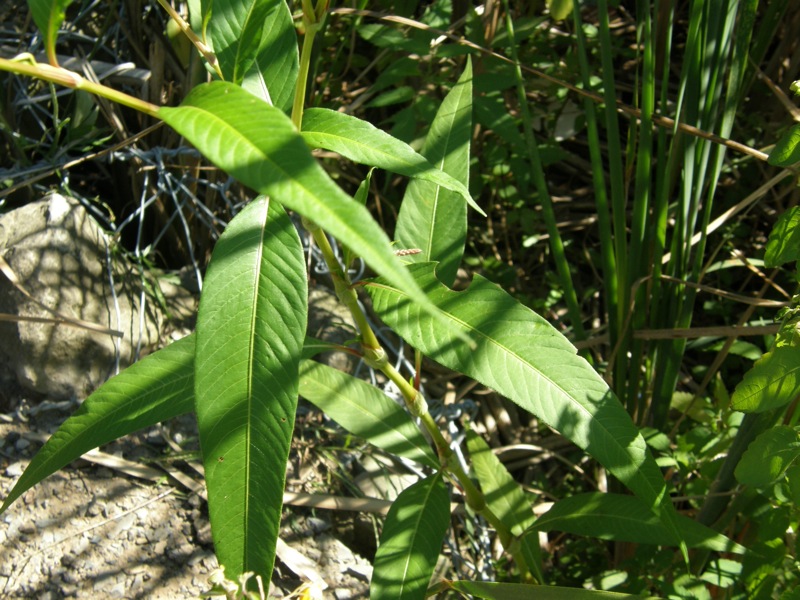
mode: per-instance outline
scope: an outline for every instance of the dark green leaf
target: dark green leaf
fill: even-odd
[[[250,570],[268,580],[271,576],[280,521],[286,464],[292,435],[298,392],[298,371],[307,319],[306,275],[301,242],[292,222],[277,201],[258,198],[232,220],[216,245],[207,273],[198,313],[195,367],[195,402],[208,491],[209,514],[216,553],[229,578],[233,579]]]
[[[764,262],[766,267],[773,268],[788,262],[800,260],[800,207],[794,206],[781,215],[770,233],[765,249]]]
[[[406,600],[423,599],[441,549],[442,541],[449,524],[449,498],[440,472],[412,485],[401,493],[393,504],[387,516],[374,562],[374,568],[369,598]]]
[[[785,167],[791,166],[800,161],[800,123],[792,126],[780,139],[770,153],[768,163],[774,166]]]
[[[644,596],[601,591],[587,590],[579,588],[572,588],[549,586],[537,586],[509,583],[498,583],[461,580],[451,582],[447,585],[453,589],[478,598],[493,600],[597,600],[615,600],[642,599]]]

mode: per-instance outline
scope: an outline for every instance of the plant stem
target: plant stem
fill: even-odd
[[[198,50],[214,70],[220,79],[224,79],[215,55],[205,42],[196,35],[190,26],[170,4],[167,0],[157,0],[161,6],[178,25],[181,30]]]
[[[153,117],[158,118],[158,106],[116,90],[101,84],[92,82],[73,72],[61,67],[55,67],[46,63],[28,63],[17,60],[11,60],[0,58],[0,70],[6,71],[39,79],[74,89],[88,92],[108,99],[116,103],[129,107]]]
[[[291,118],[298,130],[302,129],[301,128],[310,62],[314,39],[317,33],[322,27],[322,22],[312,22],[304,13],[303,20],[305,31],[301,53]]]

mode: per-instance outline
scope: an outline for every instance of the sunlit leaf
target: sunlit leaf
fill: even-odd
[[[800,160],[800,123],[794,125],[786,132],[783,135],[775,145],[769,156],[768,161],[772,166],[787,167],[793,165]]]
[[[193,410],[193,362],[196,337],[192,334],[148,356],[109,380],[88,397],[76,412],[65,421],[34,457],[5,500],[0,511],[4,511],[19,496],[42,480],[94,448],[141,429]]]
[[[35,23],[43,35],[45,48],[49,62],[53,65],[57,64],[55,48],[56,40],[58,32],[65,18],[67,8],[72,2],[72,0],[28,0],[28,4]]]
[[[298,396],[298,371],[307,319],[307,287],[302,245],[292,222],[277,201],[261,197],[247,207],[230,222],[217,244],[207,271],[198,313],[195,367],[195,403],[208,492],[209,514],[216,553],[228,576],[233,578],[250,570],[268,580],[271,576],[280,522],[285,473]]]
[[[800,347],[792,345],[777,346],[772,352],[767,353],[753,365],[735,389],[731,399],[731,406],[736,410],[744,412],[761,412],[782,406],[797,398],[800,393]]]
[[[387,451],[436,469],[439,464],[429,445],[406,411],[374,386],[331,367],[312,361],[303,361],[300,370],[300,395],[314,404],[348,431]]]
[[[447,491],[442,480],[442,474],[438,473],[419,481],[402,492],[394,502],[387,516],[374,561],[374,567],[369,598],[406,600],[423,599],[441,549],[442,541],[449,524],[449,501]]]
[[[673,534],[673,543],[679,543],[680,539],[675,523],[677,514],[670,501],[664,479],[639,432],[606,383],[585,360],[577,355],[574,347],[546,321],[488,280],[476,275],[469,289],[462,292],[451,291],[436,280],[432,264],[412,265],[410,270],[429,297],[449,319],[449,325],[443,325],[421,313],[402,291],[380,279],[366,286],[379,316],[413,346],[446,367],[462,372],[502,394],[538,417],[598,460],[655,512]],[[476,344],[473,349],[456,337],[457,332],[465,333]]]
[[[788,209],[777,221],[770,234],[765,248],[764,261],[766,267],[773,268],[788,262],[800,261],[800,207],[795,206]]]
[[[455,280],[465,245],[467,226],[467,208],[460,196],[434,182],[413,179],[408,185],[399,213],[395,236],[402,248],[420,248],[419,261],[438,261],[437,275],[445,285],[451,286]],[[435,116],[421,153],[440,170],[467,186],[469,182],[470,144],[472,133],[472,68],[469,59],[458,82],[445,98]]]

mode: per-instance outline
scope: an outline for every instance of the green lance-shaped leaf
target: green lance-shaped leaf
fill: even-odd
[[[433,182],[413,179],[409,184],[400,209],[395,237],[402,248],[420,248],[419,261],[439,261],[437,273],[442,282],[451,287],[455,280],[464,249],[467,227],[467,209],[461,197]],[[472,133],[472,68],[469,59],[464,71],[457,84],[448,94],[437,112],[423,146],[422,154],[440,170],[452,176],[466,186],[469,181],[470,141]]]
[[[334,183],[314,159],[302,138],[286,115],[236,85],[224,82],[214,82],[195,87],[179,107],[163,107],[159,109],[159,116],[194,145],[212,162],[255,190],[273,197],[284,205],[307,217],[346,244],[357,255],[362,257],[377,272],[408,292],[429,311],[434,310],[393,252],[389,239],[364,206],[355,202]]]
[[[539,517],[527,537],[538,537],[538,531],[560,531],[578,535],[623,542],[660,545],[672,545],[673,535],[642,501],[633,496],[616,494],[592,492],[572,496],[556,502],[549,511]],[[687,517],[678,514],[677,526],[688,547],[700,547],[714,551],[744,554],[747,549],[711,529]]]
[[[208,21],[207,33],[225,79],[239,85],[285,112],[291,108],[298,70],[299,61],[296,30],[287,3],[283,0],[214,0],[211,10],[214,16]]]
[[[6,510],[11,503],[30,488],[90,450],[141,429],[191,411],[193,407],[193,364],[195,341],[193,334],[150,355],[109,380],[88,397],[76,412],[65,421],[34,457],[5,500],[0,511]]]
[[[731,406],[736,410],[756,413],[780,407],[794,400],[800,393],[800,347],[791,345],[777,346],[772,352],[767,353],[753,365],[735,389],[731,399]]]
[[[489,507],[493,512],[509,529],[513,535],[519,537],[534,524],[535,518],[531,504],[532,497],[526,495],[518,484],[483,439],[470,429],[467,433],[467,445],[473,468]],[[541,553],[538,539],[534,536],[526,536],[521,539],[521,550],[524,554],[526,562],[538,576],[541,570]]]
[[[260,198],[253,202],[231,221],[216,245],[207,273],[198,313],[195,364],[195,403],[208,492],[209,513],[216,554],[229,579],[251,570],[268,581],[272,571],[280,521],[285,475],[298,395],[298,370],[307,320],[307,291],[302,246],[294,225],[277,201]]]
[[[383,169],[391,172],[426,181],[454,192],[481,214],[486,215],[472,198],[464,181],[434,166],[430,161],[404,142],[358,118],[328,109],[320,108],[310,108],[303,113],[302,136],[310,147],[334,151],[355,162]],[[467,139],[467,152],[469,147]]]
[[[449,522],[449,498],[440,472],[417,482],[402,492],[392,505],[386,519],[374,561],[374,567],[369,596],[374,599],[421,600],[425,598],[426,590],[433,572]]]
[[[463,373],[497,391],[532,413],[593,456],[653,510],[672,532],[675,544],[681,541],[675,523],[677,514],[670,501],[664,479],[644,440],[627,413],[603,380],[566,339],[542,318],[483,277],[475,276],[469,289],[462,292],[451,291],[437,281],[432,263],[412,265],[411,272],[433,302],[449,318],[449,326],[440,324],[420,312],[402,291],[381,279],[366,285],[379,316],[413,346],[443,365]],[[457,334],[466,334],[474,343],[474,349],[459,340]]]
[[[57,65],[55,46],[58,32],[64,20],[67,7],[71,4],[72,0],[28,0],[28,4],[35,23],[43,35],[45,48],[48,60],[53,65]]]
[[[759,487],[768,485],[780,479],[786,471],[800,456],[800,429],[786,426],[777,426],[761,434],[753,441],[745,452],[735,470],[735,477],[742,484]]]
[[[771,152],[768,159],[769,164],[774,166],[785,167],[791,166],[800,161],[800,124],[795,124],[780,138]]]
[[[764,258],[765,266],[773,268],[788,262],[800,260],[800,207],[795,206],[786,211],[778,220],[770,234],[766,245]]]
[[[551,586],[536,586],[521,584],[460,580],[447,583],[447,587],[477,598],[492,600],[632,600],[644,600],[644,596],[610,592]]]
[[[419,429],[404,409],[373,386],[361,380],[323,364],[306,360],[300,366],[300,395],[314,404],[348,431],[391,453],[434,468],[438,467],[439,463]]]

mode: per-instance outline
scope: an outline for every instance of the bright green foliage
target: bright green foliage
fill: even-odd
[[[600,539],[658,545],[671,545],[672,534],[638,498],[627,495],[591,492],[568,497],[555,503],[549,511],[537,519],[533,528],[534,532],[556,530]],[[746,551],[744,547],[731,541],[724,536],[684,516],[678,515],[677,526],[688,547],[699,547],[717,551],[742,554]]]
[[[778,426],[763,433],[750,445],[736,468],[736,478],[741,483],[758,487],[766,486],[782,477],[786,471],[800,456],[800,429],[784,426]]]
[[[348,115],[327,109],[316,108],[305,110],[303,118],[302,135],[311,148],[320,148],[334,151],[353,161],[410,177],[427,181],[451,191],[471,205],[480,213],[484,214],[470,195],[463,178],[458,179],[447,172],[436,168],[424,157],[416,152],[409,145],[386,133],[367,122]],[[468,162],[468,152],[464,158]]]
[[[467,211],[462,199],[452,192],[433,182],[419,179],[410,182],[403,200],[394,236],[403,248],[417,248],[423,251],[417,256],[423,261],[434,261],[440,263],[436,273],[444,284],[453,286],[463,253],[467,226]],[[449,92],[436,114],[421,153],[438,168],[465,185],[469,184],[470,141],[472,134],[472,69],[470,60],[455,87]]]
[[[46,443],[36,455],[4,501],[0,511],[5,511],[15,499],[42,480],[94,448],[151,425],[192,411],[193,383],[194,333],[143,359],[107,382],[85,400],[81,406]]]
[[[775,145],[769,156],[769,164],[774,166],[785,167],[791,166],[800,161],[800,124],[795,124],[783,135]]]
[[[283,0],[214,0],[204,18],[208,20],[207,36],[217,57],[224,77],[285,112],[291,108],[299,62],[296,33],[287,3]]]
[[[444,366],[457,369],[500,393],[535,415],[597,459],[658,514],[673,534],[674,544],[680,540],[675,527],[675,510],[670,501],[664,480],[644,441],[628,415],[603,380],[575,351],[574,347],[547,322],[486,279],[476,275],[469,289],[462,292],[451,291],[437,280],[432,263],[411,266],[411,272],[434,303],[449,318],[449,326],[442,325],[423,314],[402,291],[380,280],[367,286],[377,313],[411,344]],[[476,343],[474,350],[455,336],[459,330]]]
[[[736,388],[731,399],[731,406],[736,410],[747,412],[761,412],[785,405],[797,398],[800,393],[800,346],[790,344],[777,347],[757,361]]]
[[[767,241],[764,258],[765,266],[772,268],[788,262],[800,260],[800,207],[795,206],[787,210],[777,221]]]
[[[298,395],[298,370],[307,320],[307,294],[302,245],[293,223],[275,200],[256,199],[230,223],[216,245],[207,274],[198,314],[195,366],[195,402],[208,491],[209,512],[217,555],[230,578],[249,570],[270,579],[280,520],[285,473]]]
[[[66,10],[68,6],[72,3],[72,0],[28,0],[28,4],[35,23],[42,33],[44,37],[44,44],[48,59],[52,64],[56,64],[56,58],[55,45],[58,32],[65,18]]]
[[[376,446],[394,454],[433,468],[438,468],[438,462],[429,445],[406,411],[374,386],[331,367],[311,361],[304,361],[300,370],[300,395],[314,404],[350,432],[363,438]]]
[[[423,600],[440,551],[443,538],[449,523],[449,498],[440,472],[414,484],[402,492],[393,504],[387,516],[374,562],[374,570],[369,597],[378,600],[389,598],[401,600]]]
[[[630,600],[636,599],[641,600],[644,596],[591,590],[549,586],[536,586],[508,583],[500,583],[473,581],[453,581],[448,583],[449,588],[468,594],[474,597],[490,600],[528,600],[532,599],[541,600]]]

